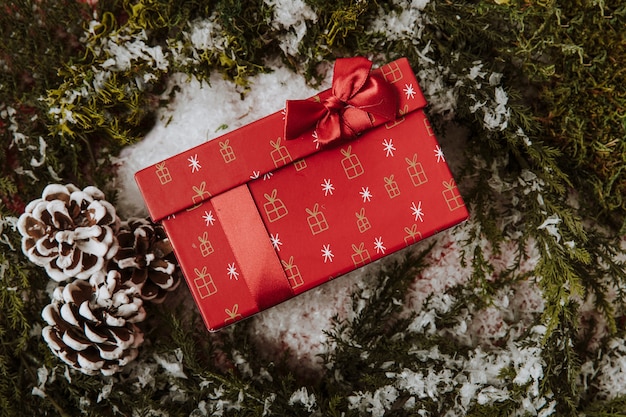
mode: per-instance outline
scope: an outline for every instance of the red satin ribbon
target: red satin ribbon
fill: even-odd
[[[285,139],[294,139],[309,131],[316,130],[318,143],[325,144],[341,138],[352,139],[362,132],[374,126],[373,121],[374,117],[381,119],[382,123],[396,119],[398,101],[395,89],[378,73],[370,73],[372,62],[363,57],[337,59],[335,64],[331,92],[330,96],[323,101],[303,100],[288,100],[286,106]]]
[[[282,302],[294,296],[293,292],[280,261],[274,249],[254,201],[247,186],[243,185],[232,189],[215,197],[211,200],[217,216],[223,227],[227,238],[240,269],[241,275],[238,279],[244,279],[252,297],[257,305],[238,305],[239,311],[260,311]]]

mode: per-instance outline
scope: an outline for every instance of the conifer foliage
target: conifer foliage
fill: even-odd
[[[623,310],[626,299],[626,69],[626,2],[594,0],[393,0],[372,2],[348,0],[163,1],[159,0],[61,1],[8,0],[0,12],[0,170],[0,416],[29,415],[261,416],[502,415],[623,416],[626,348]],[[89,362],[93,375],[76,372],[76,351],[64,363],[55,356],[66,342],[57,330],[80,321],[82,330],[109,314],[113,306],[82,293],[99,290],[68,268],[58,268],[59,254],[33,226],[52,222],[51,216],[20,224],[17,218],[33,209],[50,184],[78,184],[69,191],[103,189],[86,199],[115,202],[116,158],[122,148],[142,140],[155,121],[155,114],[183,87],[171,84],[175,72],[209,82],[210,73],[219,72],[245,93],[256,87],[248,80],[280,62],[315,85],[324,78],[319,70],[339,56],[367,55],[379,64],[406,55],[429,101],[428,113],[436,130],[450,150],[458,186],[471,209],[471,220],[438,239],[427,241],[369,270],[355,288],[345,311],[328,325],[320,360],[307,371],[293,362],[298,351],[273,356],[252,336],[252,320],[208,335],[192,306],[187,305],[180,275],[164,277],[158,271],[176,269],[171,253],[161,247],[162,230],[139,219],[122,225],[108,216],[100,226],[122,237],[107,241],[106,254],[89,277],[108,267],[100,281],[126,296],[135,309],[125,311],[119,332],[143,339],[126,338],[113,362],[100,356]],[[87,335],[73,330],[73,347],[106,354],[108,333],[100,329]],[[432,272],[445,261],[455,263],[457,276],[436,275]],[[141,261],[157,253],[158,268]],[[32,232],[23,252],[21,232]],[[75,305],[86,303],[82,316]],[[49,281],[50,270],[61,282]]]

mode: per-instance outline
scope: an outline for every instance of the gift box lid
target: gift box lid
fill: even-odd
[[[383,115],[393,105],[392,119],[425,107],[426,103],[413,72],[406,58],[399,59],[370,72],[371,63],[364,58],[351,58],[336,61],[333,87],[306,100],[288,102],[286,108],[217,138],[182,152],[136,173],[135,177],[152,219],[158,221],[186,209],[191,208],[211,198],[325,149],[323,143],[327,138],[320,138],[320,132],[341,137],[358,132],[386,123],[393,123]],[[319,122],[307,128],[307,119],[312,117]],[[386,96],[383,110],[378,112],[382,100],[380,96]],[[286,125],[286,118],[302,126]],[[290,134],[297,137],[290,141],[285,138]],[[391,95],[396,103],[388,103]],[[351,94],[346,103],[339,103]]]

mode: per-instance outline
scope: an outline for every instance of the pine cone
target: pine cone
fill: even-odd
[[[164,300],[167,293],[176,289],[180,283],[182,276],[170,242],[162,226],[151,222],[146,219],[133,218],[123,222],[117,237],[119,244],[119,250],[109,263],[109,269],[116,269],[120,271],[124,282],[137,288],[142,298],[159,304]]]
[[[104,195],[98,188],[91,186],[81,190],[71,184],[66,185],[52,184],[45,188],[41,198],[30,202],[18,222],[18,229],[22,235],[22,250],[32,262],[45,268],[49,276],[56,281],[65,281],[73,277],[86,279],[105,266],[105,261],[113,256],[117,249],[115,234],[119,226],[119,221],[114,207],[104,199]]]
[[[143,332],[134,324],[145,320],[145,312],[142,299],[138,295],[135,288],[124,286],[120,275],[116,270],[106,273],[99,271],[91,277],[89,281],[77,280],[55,289],[52,303],[46,306],[41,314],[48,325],[42,331],[42,336],[54,353],[68,365],[88,375],[102,374],[111,375],[136,358],[138,348],[143,341]]]

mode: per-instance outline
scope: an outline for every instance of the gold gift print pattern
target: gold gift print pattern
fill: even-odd
[[[329,229],[329,226],[323,212],[320,211],[319,204],[315,202],[313,209],[306,208],[305,210],[308,215],[307,220],[311,233],[315,235]]]
[[[361,210],[360,211],[355,213],[357,219],[356,223],[358,229],[360,233],[364,233],[365,232],[371,228],[370,220],[366,217],[365,212],[365,208],[361,208]]]
[[[307,164],[305,159],[300,159],[296,161],[293,164],[296,171],[301,171],[307,168]]]
[[[211,196],[211,195],[206,189],[206,183],[207,182],[203,181],[197,186],[192,186],[192,189],[194,193],[192,197],[192,201],[194,205],[198,205],[199,204],[207,198]]]
[[[427,118],[425,118],[423,119],[424,125],[425,127],[429,136],[434,136],[434,132],[432,126]]]
[[[241,319],[242,315],[238,313],[239,309],[239,305],[238,304],[234,304],[232,308],[227,308],[224,310],[227,316],[224,321],[226,323],[233,322]]]
[[[385,189],[390,199],[392,199],[399,196],[400,194],[400,190],[397,181],[394,180],[394,176],[393,174],[388,177],[384,177]]]
[[[229,163],[234,161],[236,160],[236,156],[233,149],[230,145],[230,141],[227,139],[219,142],[220,149],[220,153],[225,163]]]
[[[281,262],[283,266],[288,280],[292,288],[297,288],[303,285],[304,283],[302,276],[297,265],[294,265],[294,257],[290,256],[289,260],[287,262],[283,260]]]
[[[341,149],[341,154],[345,157],[341,160],[341,164],[348,179],[352,179],[356,178],[360,176],[364,173],[364,169],[357,155],[352,152],[352,146],[348,146],[347,149]]]
[[[407,171],[409,175],[414,186],[419,186],[426,183],[428,180],[425,171],[421,162],[418,162],[418,157],[416,152],[412,159],[404,158],[408,166]]]
[[[355,267],[363,266],[372,261],[369,252],[365,247],[364,242],[361,242],[359,246],[352,244],[353,253],[351,256]]]
[[[292,158],[290,154],[288,149],[283,145],[281,145],[281,139],[279,136],[276,141],[270,140],[270,144],[273,148],[270,154],[276,168],[287,164],[292,162]]]
[[[447,204],[450,211],[453,211],[458,209],[464,207],[464,204],[461,196],[458,191],[458,189],[453,179],[449,181],[443,181],[444,191],[443,189],[442,194]]]
[[[166,162],[162,162],[157,164],[156,165],[156,174],[159,180],[161,185],[164,185],[172,181],[172,176],[169,170],[166,166]]]
[[[407,246],[417,242],[422,239],[422,234],[417,229],[417,224],[414,224],[410,227],[405,227],[404,230],[406,234],[404,238],[404,241]]]
[[[263,207],[269,222],[274,222],[284,217],[288,214],[288,210],[280,198],[277,197],[278,190],[274,188],[271,194],[264,194],[265,199],[266,197],[267,202],[265,202]]]
[[[208,238],[208,232],[204,232],[201,236],[197,236],[200,243],[199,247],[201,254],[202,257],[206,257],[213,253],[214,249],[211,243]]]
[[[382,74],[386,81],[393,84],[399,81],[403,78],[403,74],[401,69],[396,62],[393,62],[388,65],[382,67]]]
[[[217,293],[217,289],[212,277],[207,271],[207,267],[205,266],[200,270],[197,268],[193,268],[196,275],[194,279],[194,284],[197,292],[200,298],[204,299],[212,295]]]

